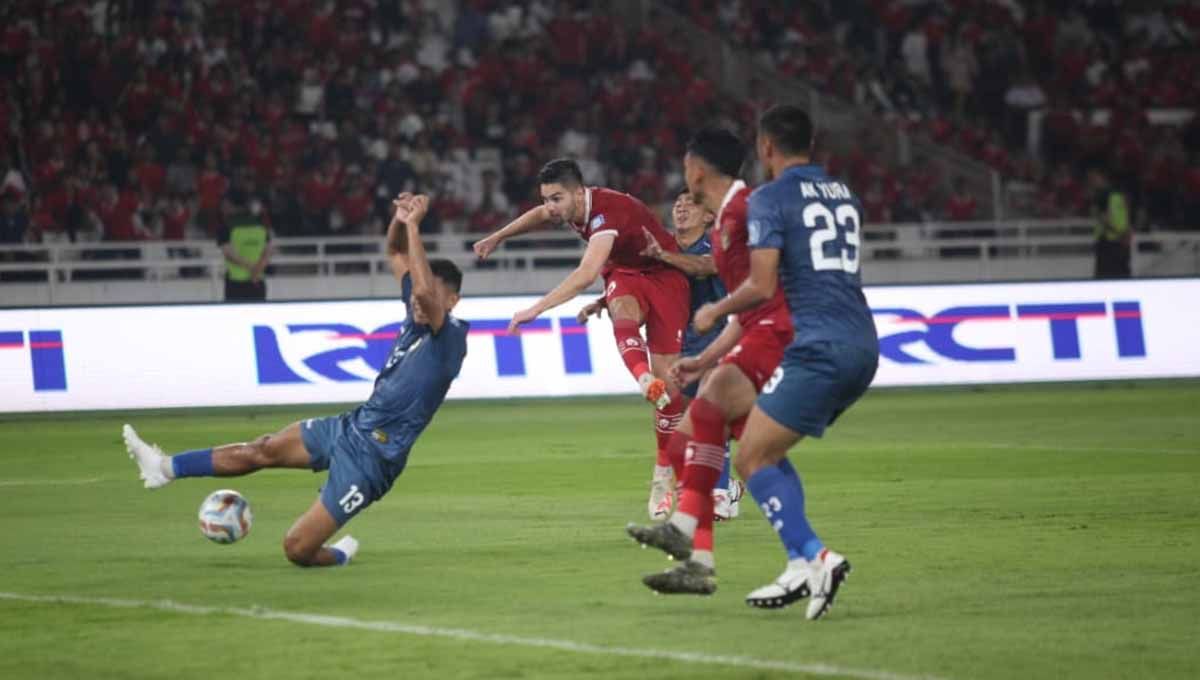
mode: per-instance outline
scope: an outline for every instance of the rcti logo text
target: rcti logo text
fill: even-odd
[[[28,335],[28,353],[32,374],[34,391],[63,391],[67,390],[64,350],[61,330],[29,330]],[[26,348],[25,331],[0,331],[0,350],[22,350]]]
[[[369,332],[341,322],[314,324],[290,324],[280,327],[257,325],[252,327],[259,384],[313,383],[313,377],[339,382],[370,381],[384,366],[402,323],[390,323]],[[468,319],[471,336],[492,336],[498,377],[515,377],[527,375],[522,337],[531,334],[552,334],[557,329],[561,345],[565,373],[570,374],[589,374],[593,373],[587,330],[572,317],[563,317],[556,320],[539,319],[523,326],[520,335],[507,335],[509,319]]]
[[[928,317],[915,310],[904,308],[876,308],[872,310],[875,317],[892,316],[888,326],[911,324],[925,326],[920,329],[899,331],[880,336],[880,355],[898,364],[923,364],[929,362],[911,353],[910,346],[924,345],[938,355],[952,360],[964,362],[1012,362],[1016,360],[1015,348],[1010,347],[982,347],[965,345],[955,339],[954,332],[959,325],[971,322],[1001,322],[1016,319],[1047,320],[1054,360],[1073,360],[1082,358],[1078,321],[1082,318],[1111,318],[1119,359],[1139,358],[1147,356],[1140,303],[1135,301],[1110,302],[963,306],[951,307]]]

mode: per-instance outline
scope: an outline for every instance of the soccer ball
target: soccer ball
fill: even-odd
[[[199,526],[202,534],[211,541],[222,544],[233,543],[245,537],[250,531],[253,517],[248,501],[236,491],[227,489],[212,492],[202,503],[198,511]]]

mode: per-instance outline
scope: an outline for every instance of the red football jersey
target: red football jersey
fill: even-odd
[[[604,270],[604,275],[615,269],[647,271],[665,268],[665,263],[639,255],[648,245],[644,229],[649,231],[665,251],[679,252],[678,244],[662,225],[656,215],[643,203],[631,195],[601,187],[590,187],[585,189],[585,216],[583,224],[570,223],[571,227],[586,241],[599,234],[615,234],[616,238]]]
[[[731,294],[750,276],[750,252],[747,222],[748,200],[751,189],[738,179],[725,196],[715,222],[711,236],[712,253],[721,281]],[[781,285],[777,285],[772,298],[756,307],[738,314],[738,321],[745,330],[753,325],[768,320],[774,325],[791,329],[791,319]]]

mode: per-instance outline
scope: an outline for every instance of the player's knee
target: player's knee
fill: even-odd
[[[284,537],[283,544],[283,548],[285,555],[289,561],[298,566],[311,566],[314,562],[315,557],[319,546],[313,546],[300,534],[294,532],[290,532]]]
[[[739,476],[742,480],[747,480],[767,464],[766,457],[751,447],[741,446],[739,449],[733,461],[733,465]]]

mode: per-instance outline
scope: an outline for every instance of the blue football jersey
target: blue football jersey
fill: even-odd
[[[405,455],[441,405],[452,381],[457,377],[466,354],[469,324],[448,314],[440,331],[435,334],[430,326],[412,321],[410,307],[412,283],[407,275],[402,282],[402,300],[406,309],[406,320],[398,335],[384,367],[377,377],[370,398],[353,412],[353,423],[360,432],[375,443],[385,458],[398,459]]]
[[[724,318],[707,334],[701,335],[696,332],[691,324],[691,320],[698,309],[705,304],[716,302],[724,297],[727,293],[719,277],[713,275],[701,277],[688,277],[690,288],[690,304],[689,323],[685,332],[682,354],[686,356],[693,356],[701,352],[716,339],[725,326]],[[687,255],[711,255],[712,247],[708,232],[681,252]]]
[[[758,188],[750,195],[748,218],[749,241],[752,248],[780,249],[780,276],[795,331],[793,347],[824,341],[850,344],[877,352],[878,342],[873,317],[862,292],[860,270],[861,217],[863,212],[859,199],[840,181],[827,176],[820,165],[798,165],[789,168],[773,181]]]

